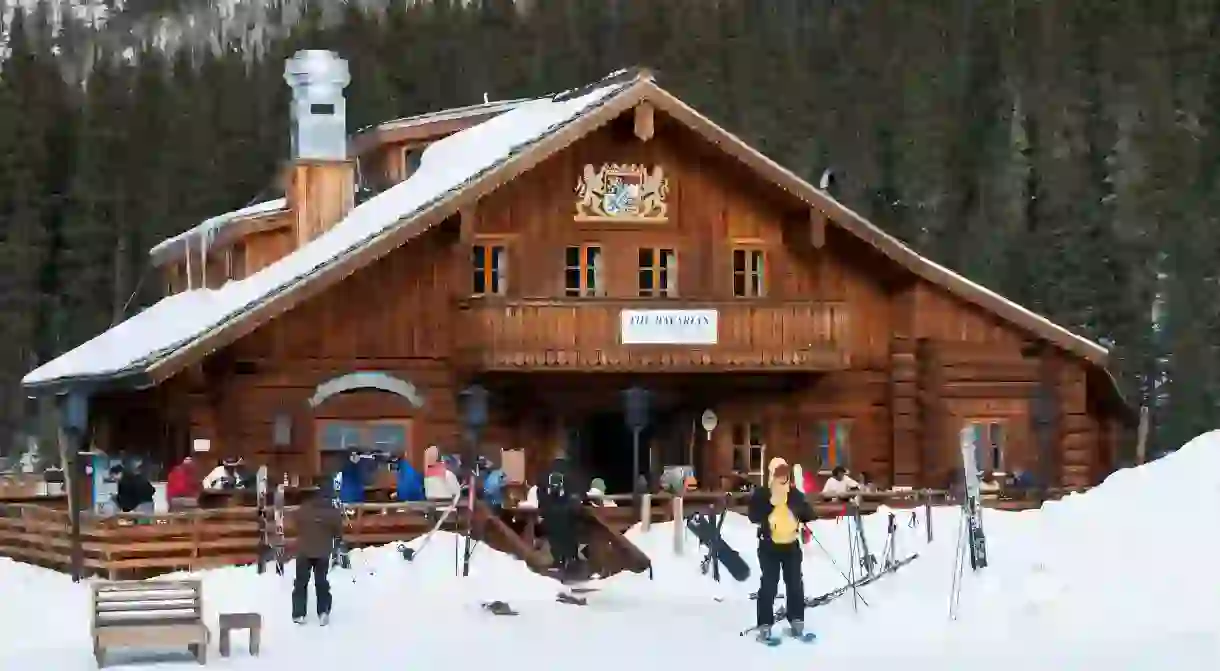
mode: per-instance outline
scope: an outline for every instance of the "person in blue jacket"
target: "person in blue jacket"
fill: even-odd
[[[408,459],[402,458],[397,461],[397,480],[396,495],[398,501],[423,501],[425,498],[424,494],[423,479],[420,473],[410,463]]]
[[[339,495],[340,501],[345,504],[362,503],[365,499],[365,487],[366,477],[364,459],[356,450],[351,450],[347,461],[342,468]]]
[[[504,471],[492,464],[490,460],[481,456],[479,460],[479,470],[483,472],[482,491],[481,495],[488,504],[494,508],[499,508],[503,506],[503,491],[506,479]]]

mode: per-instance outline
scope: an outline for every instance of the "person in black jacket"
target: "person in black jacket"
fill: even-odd
[[[126,513],[135,511],[142,506],[145,512],[152,513],[151,506],[154,500],[155,489],[148,479],[141,474],[131,469],[127,469],[120,465],[114,465],[110,471],[111,476],[118,479],[114,501],[119,510]]]
[[[560,456],[554,460],[550,471],[540,485],[538,495],[539,511],[545,531],[549,541],[555,566],[563,577],[568,577],[578,557],[579,544],[578,533],[581,511],[587,495],[588,487],[576,470],[564,457]]]
[[[790,626],[788,634],[798,637],[804,636],[803,618],[805,609],[801,563],[803,554],[799,540],[801,524],[814,520],[814,512],[804,495],[791,484],[790,470],[784,459],[776,457],[768,465],[769,481],[767,486],[755,489],[749,502],[748,517],[758,528],[759,547],[758,552],[761,575],[761,582],[757,597],[757,637],[763,641],[771,640],[774,617],[773,608],[781,573],[786,589],[786,616]]]

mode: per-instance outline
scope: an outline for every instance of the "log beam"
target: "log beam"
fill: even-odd
[[[810,214],[810,227],[812,244],[815,248],[820,249],[825,246],[825,239],[827,219],[826,215],[817,209],[811,207],[809,212]]]
[[[651,103],[645,100],[638,103],[634,109],[634,134],[640,140],[646,142],[654,136],[655,130],[655,108]]]
[[[473,203],[460,209],[459,213],[460,219],[460,240],[463,244],[470,245],[474,240],[477,221],[477,204]]]

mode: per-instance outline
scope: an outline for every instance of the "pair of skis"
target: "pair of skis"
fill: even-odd
[[[277,485],[274,495],[271,514],[271,522],[268,521],[267,500],[269,487],[267,466],[259,467],[256,483],[259,538],[258,559],[258,573],[264,573],[269,559],[274,559],[276,575],[284,575],[284,523],[285,489],[283,484]]]
[[[812,643],[816,641],[816,635],[812,632],[803,631],[798,634],[789,627],[782,637],[769,633],[765,636],[758,637],[757,641],[768,647],[777,647],[786,639],[790,639],[805,643]],[[757,627],[749,631],[757,632],[759,628]]]
[[[849,592],[866,586],[878,580],[883,576],[893,573],[910,563],[920,555],[916,553],[886,566],[876,573],[866,576],[821,595],[813,597],[806,597],[805,602],[805,608],[815,608],[829,603]],[[787,615],[786,607],[782,606],[775,612],[774,621],[783,621]],[[760,630],[757,625],[741,632],[740,636],[746,636]],[[756,598],[756,594],[752,594],[751,598]]]

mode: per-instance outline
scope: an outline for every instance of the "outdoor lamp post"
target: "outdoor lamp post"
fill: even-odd
[[[78,391],[73,391],[60,401],[59,437],[66,478],[71,532],[70,539],[70,568],[73,582],[79,582],[83,576],[83,549],[81,535],[82,480],[85,468],[80,456],[87,430],[88,414],[88,396]]]
[[[651,393],[647,390],[638,386],[633,386],[623,392],[626,422],[632,433],[633,456],[633,481],[632,485],[633,497],[633,504],[638,511],[642,494],[639,484],[640,466],[639,462],[640,440],[640,435],[643,429],[647,428]]]
[[[468,503],[467,531],[463,556],[462,577],[469,575],[469,562],[472,550],[472,542],[475,500],[477,489],[474,466],[481,434],[488,422],[488,391],[483,387],[475,383],[462,391],[463,418],[468,440],[466,457],[471,476],[467,493]]]

